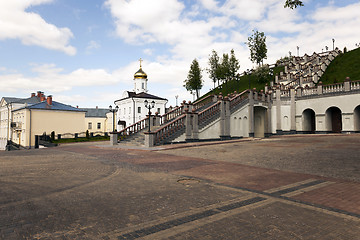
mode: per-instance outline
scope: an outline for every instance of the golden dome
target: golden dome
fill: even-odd
[[[140,78],[147,79],[147,74],[143,71],[141,67],[140,68],[134,75],[134,78]]]

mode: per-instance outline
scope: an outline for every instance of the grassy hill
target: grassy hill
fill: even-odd
[[[360,48],[358,48],[338,56],[331,62],[326,71],[320,79],[324,84],[330,84],[334,83],[343,82],[347,76],[352,80],[360,80]]]
[[[229,93],[233,93],[234,91],[241,92],[249,88],[249,80],[250,82],[250,86],[251,88],[255,88],[259,90],[264,89],[265,85],[265,83],[260,83],[256,77],[252,74],[250,75],[245,75],[241,77],[239,81],[233,80],[231,80],[226,83],[220,85],[203,96],[202,97],[215,93],[216,94],[222,93],[222,95],[226,95]],[[275,67],[273,68],[274,76],[278,74],[282,71],[284,71],[284,67]],[[270,85],[270,81],[274,81],[276,77],[272,77],[266,84]]]
[[[360,47],[349,52],[338,55],[330,64],[326,71],[323,75],[320,80],[324,84],[330,84],[334,83],[343,82],[347,76],[352,80],[360,80]],[[249,79],[251,88],[255,88],[259,90],[264,89],[265,83],[260,83],[256,77],[252,75],[242,76],[239,81],[233,80],[227,82],[219,86],[202,96],[203,97],[213,93],[218,94],[221,92],[224,96],[235,91],[241,92],[249,88]],[[278,74],[282,71],[284,71],[284,67],[273,67],[274,76]],[[275,79],[273,78],[267,82],[270,86],[270,81]]]

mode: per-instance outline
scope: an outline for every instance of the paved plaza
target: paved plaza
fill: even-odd
[[[0,152],[0,239],[182,239],[322,239],[360,240],[360,134],[347,135],[304,135],[273,137],[266,139],[244,139],[222,142],[193,143],[167,145],[152,149],[123,146],[110,146],[108,142],[68,144],[53,148],[6,152]]]

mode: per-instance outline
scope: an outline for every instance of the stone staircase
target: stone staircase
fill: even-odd
[[[241,93],[235,93],[223,98],[215,96],[209,96],[193,103],[189,102],[189,103],[184,102],[181,106],[173,109],[169,112],[161,116],[154,116],[153,122],[158,121],[159,125],[150,127],[154,135],[154,145],[161,145],[173,142],[173,141],[186,133],[186,126],[187,114],[192,114],[197,116],[197,125],[200,130],[211,124],[215,121],[219,120],[220,116],[220,109],[221,101],[224,99],[230,103],[230,109],[232,112],[238,109],[245,104],[248,103],[248,90]],[[120,135],[125,136],[121,139],[120,144],[135,146],[144,146],[145,142],[145,132],[148,132],[147,127],[148,117],[136,123],[121,131]],[[161,120],[154,120],[158,118]]]

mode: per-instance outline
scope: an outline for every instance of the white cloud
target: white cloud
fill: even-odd
[[[41,16],[33,12],[24,11],[29,7],[52,2],[54,0],[17,0],[15,1],[0,1],[0,40],[9,39],[19,39],[25,45],[35,45],[50,49],[64,52],[69,55],[76,55],[76,50],[73,46],[69,45],[69,40],[74,37],[70,29],[66,28],[59,28],[52,24],[47,23]]]

